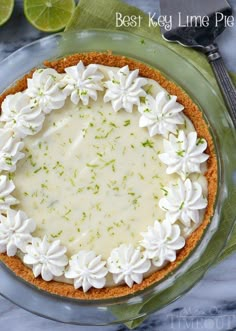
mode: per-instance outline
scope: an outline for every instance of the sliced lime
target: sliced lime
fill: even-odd
[[[0,0],[0,26],[7,22],[11,16],[13,11],[14,5],[14,0]]]
[[[74,11],[75,7],[75,0],[24,0],[24,12],[27,19],[33,26],[42,31],[49,32],[54,32],[62,30],[66,26],[72,15]]]

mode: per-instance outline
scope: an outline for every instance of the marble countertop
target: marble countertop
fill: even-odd
[[[189,330],[193,331],[198,330],[207,331],[213,330],[232,331],[236,329],[236,253],[217,266],[212,268],[198,284],[194,288],[181,298],[167,307],[149,317],[137,330],[142,331],[146,330],[151,331]],[[125,331],[126,327],[122,325],[107,327],[82,327],[70,325],[70,326],[48,320],[34,315],[18,307],[0,296],[0,331],[23,331],[27,330],[36,331],[47,331],[51,330],[56,331]],[[30,42],[47,35],[36,30],[25,19],[22,12],[22,1],[18,0],[11,20],[4,26],[0,28],[0,60],[4,58],[15,50]],[[232,28],[228,28],[219,38],[218,42],[222,54],[229,69],[236,72],[236,25]],[[127,0],[125,1],[140,8],[147,12],[151,12],[158,11],[159,4],[159,0]],[[231,0],[230,3],[236,12],[236,0]]]

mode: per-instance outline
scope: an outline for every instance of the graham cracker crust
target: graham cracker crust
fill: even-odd
[[[60,296],[86,300],[106,299],[111,298],[126,296],[142,290],[165,278],[177,268],[189,255],[197,245],[209,223],[214,212],[214,206],[217,190],[217,180],[218,176],[217,161],[213,140],[208,127],[199,108],[183,90],[173,82],[166,79],[164,75],[157,70],[137,61],[124,56],[114,55],[110,52],[103,53],[91,52],[89,53],[77,54],[53,61],[45,61],[44,66],[52,68],[63,74],[65,68],[69,66],[76,65],[81,59],[85,65],[92,63],[110,66],[122,67],[128,65],[131,70],[139,68],[139,75],[152,79],[156,81],[171,94],[176,95],[180,103],[185,107],[184,111],[185,115],[191,119],[199,136],[206,139],[208,146],[206,151],[209,155],[208,163],[208,169],[205,175],[208,182],[208,205],[206,210],[204,219],[200,226],[187,238],[185,247],[179,251],[176,261],[170,263],[160,270],[156,271],[148,277],[140,284],[136,284],[131,288],[125,285],[108,288],[99,289],[91,288],[86,294],[80,289],[74,289],[73,285],[61,283],[55,281],[47,282],[40,277],[34,278],[32,270],[25,266],[18,257],[9,257],[5,254],[0,254],[0,260],[19,277],[40,289]],[[34,71],[33,69],[31,72],[16,82],[16,84],[3,93],[0,97],[0,106],[6,96],[18,92],[25,90],[27,86],[27,78],[31,77]]]

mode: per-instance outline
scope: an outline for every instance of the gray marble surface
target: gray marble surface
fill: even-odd
[[[207,331],[213,330],[232,331],[236,329],[236,254],[235,254],[217,266],[211,269],[199,283],[190,291],[180,299],[158,312],[150,316],[137,330],[142,331],[146,330],[151,331],[189,330],[193,331],[202,330]],[[0,331],[25,331],[25,330],[38,331],[42,330],[47,331],[51,330],[70,331],[124,331],[127,329],[123,325],[107,327],[88,327],[70,326],[55,322],[39,317],[27,312],[0,296]],[[47,35],[46,33],[42,33],[33,28],[25,19],[22,12],[22,1],[18,0],[11,20],[4,26],[0,28],[0,60],[4,58],[15,50],[22,46]],[[229,69],[236,72],[236,25],[232,28],[228,28],[219,38],[219,46]],[[159,4],[159,0],[127,0],[125,1],[144,10],[153,12],[158,10]],[[236,0],[229,1],[236,11]]]

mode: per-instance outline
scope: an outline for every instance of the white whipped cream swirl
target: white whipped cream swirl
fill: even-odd
[[[139,249],[135,249],[132,245],[121,244],[118,248],[113,249],[107,262],[108,270],[112,273],[114,282],[117,284],[123,281],[131,288],[134,283],[140,284],[142,282],[144,273],[148,271],[151,266],[150,261],[146,259]]]
[[[200,222],[200,210],[205,209],[207,205],[207,199],[203,196],[203,192],[202,187],[198,182],[193,182],[189,179],[183,181],[179,178],[177,185],[173,184],[168,188],[166,190],[166,196],[159,201],[159,205],[162,209],[166,211],[166,218],[173,224],[178,220],[182,222],[186,227],[191,227],[191,221],[197,224],[201,223]]]
[[[56,240],[50,243],[45,235],[43,239],[37,238],[32,238],[32,243],[26,246],[26,253],[23,260],[25,264],[33,266],[33,272],[35,277],[42,276],[43,280],[47,281],[51,281],[54,276],[59,276],[63,275],[65,267],[68,263],[68,259],[65,254],[67,249],[60,244],[60,240]]]
[[[190,174],[195,172],[197,173],[201,173],[200,165],[206,161],[209,157],[207,154],[203,153],[207,147],[207,143],[205,139],[197,137],[197,132],[190,132],[186,135],[184,131],[180,130],[177,137],[171,133],[168,140],[164,140],[164,148],[165,152],[159,155],[161,161],[168,166],[166,172],[168,174],[177,173],[184,179]]]
[[[46,114],[47,114],[54,110],[62,108],[65,102],[66,96],[60,87],[59,83],[62,78],[62,75],[58,74],[56,70],[52,69],[37,69],[33,74],[32,78],[27,79],[27,83],[28,87],[25,92],[28,96],[32,99],[31,102],[33,106],[38,107]]]
[[[181,235],[180,227],[177,225],[172,225],[170,221],[166,220],[162,221],[154,221],[154,226],[149,226],[147,232],[141,233],[143,237],[141,244],[145,249],[145,254],[147,258],[151,259],[153,264],[157,267],[161,267],[168,261],[172,262],[176,260],[176,251],[184,247],[185,243],[185,239]]]
[[[88,105],[90,98],[95,101],[97,100],[97,91],[102,91],[103,89],[102,83],[101,81],[104,77],[102,73],[98,71],[98,66],[94,64],[90,64],[86,68],[81,60],[76,66],[67,67],[65,70],[66,74],[61,82],[61,86],[64,87],[64,91],[70,98],[73,103],[77,105],[81,101],[84,105]]]
[[[107,268],[105,267],[106,261],[102,261],[101,256],[97,256],[93,251],[87,251],[83,250],[77,254],[72,256],[69,262],[69,268],[65,273],[65,277],[70,279],[74,279],[74,285],[75,289],[82,287],[84,292],[86,292],[92,287],[100,289],[104,287],[106,282],[106,276],[108,272]]]
[[[140,97],[145,97],[146,93],[142,87],[147,84],[147,79],[139,77],[138,78],[139,70],[130,71],[127,64],[124,68],[119,69],[117,73],[110,71],[108,72],[110,80],[105,82],[105,87],[107,88],[106,92],[104,96],[104,102],[111,102],[113,108],[115,112],[120,111],[118,110],[123,109],[127,112],[131,113],[134,105],[140,106]]]
[[[26,95],[20,92],[13,95],[8,95],[5,99],[2,104],[2,113],[0,119],[1,122],[6,122],[5,127],[13,128],[16,133],[22,138],[28,135],[33,135],[38,133],[42,128],[45,117],[40,108],[32,106],[30,98]]]
[[[2,128],[0,130],[0,171],[3,170],[11,172],[14,172],[16,169],[16,163],[21,159],[24,157],[24,153],[20,152],[24,146],[24,144],[20,139],[19,137],[15,135],[14,131],[12,129]]]
[[[0,177],[0,213],[3,212],[7,211],[10,207],[12,205],[14,205],[18,203],[18,200],[14,198],[11,194],[15,189],[15,186],[12,180],[9,180],[7,176],[3,175],[1,176]]]
[[[31,233],[35,230],[36,226],[35,222],[32,219],[28,218],[26,214],[22,211],[16,211],[8,208],[7,216],[0,215],[0,252],[2,253],[6,252],[8,256],[12,256],[16,255],[17,249],[19,249],[23,252],[27,251],[26,250],[26,246],[32,239]]]
[[[178,97],[169,95],[166,91],[160,91],[156,96],[156,98],[150,95],[147,95],[144,102],[140,104],[139,110],[142,115],[139,121],[139,127],[147,127],[149,131],[151,137],[157,134],[167,135],[169,132],[176,133],[177,125],[184,124],[184,118],[181,113],[184,107],[176,101]]]

